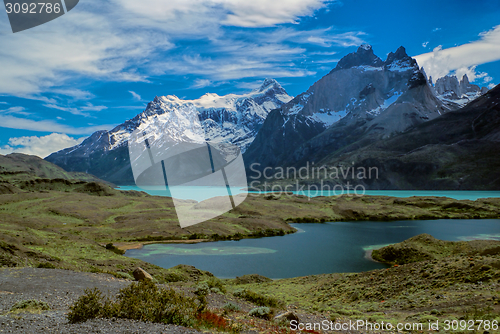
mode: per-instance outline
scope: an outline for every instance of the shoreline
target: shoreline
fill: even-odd
[[[119,249],[126,252],[128,250],[135,250],[142,249],[145,245],[156,244],[195,244],[205,242],[210,242],[213,240],[207,239],[195,239],[191,240],[171,240],[157,241],[123,242],[113,243],[114,246]]]

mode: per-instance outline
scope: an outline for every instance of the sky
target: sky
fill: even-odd
[[[492,87],[500,82],[500,1],[430,0],[399,1],[391,0],[162,0],[81,0],[71,12],[43,25],[13,34],[6,13],[0,9],[0,154],[19,152],[45,157],[51,153],[77,144],[97,130],[108,130],[140,113],[155,96],[172,95],[188,99],[195,99],[209,92],[221,95],[247,92],[258,87],[265,78],[274,78],[293,96],[300,94],[335,67],[338,60],[364,43],[372,45],[375,53],[382,59],[403,45],[433,79],[450,74],[466,75],[476,85]]]

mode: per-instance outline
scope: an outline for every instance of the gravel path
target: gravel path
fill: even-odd
[[[104,334],[111,333],[170,333],[174,334],[201,333],[196,330],[170,325],[148,323],[121,319],[97,319],[78,324],[69,324],[65,314],[69,311],[69,306],[75,302],[79,296],[83,295],[85,289],[97,287],[102,291],[110,295],[115,295],[122,288],[130,284],[130,281],[121,280],[109,275],[103,274],[82,273],[64,270],[31,268],[1,268],[0,273],[0,333],[100,333]],[[18,314],[6,314],[17,301],[35,299],[47,302],[51,306],[51,311],[46,311],[39,314],[22,313]]]

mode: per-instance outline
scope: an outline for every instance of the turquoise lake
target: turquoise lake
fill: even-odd
[[[487,220],[440,220],[377,222],[339,222],[319,224],[291,224],[300,231],[286,236],[252,239],[245,239],[238,241],[224,241],[193,244],[157,244],[147,245],[139,250],[128,250],[126,256],[140,259],[167,268],[180,264],[192,265],[200,269],[209,271],[221,278],[231,278],[247,274],[258,274],[273,278],[285,278],[336,272],[358,272],[387,267],[385,265],[372,261],[366,257],[367,250],[389,244],[400,242],[418,234],[427,233],[439,239],[453,241],[462,240],[485,239],[500,240],[500,219],[491,219]]]
[[[391,190],[367,190],[364,195],[392,196],[397,197],[426,196],[433,196],[448,197],[456,199],[466,199],[475,200],[479,198],[500,197],[500,191],[423,191]],[[177,187],[181,189],[179,199],[191,199],[199,201],[205,199],[208,193],[211,197],[220,196],[227,196],[227,189],[224,187]],[[160,196],[170,196],[169,190],[162,187],[152,190],[144,190],[136,186],[121,186],[117,189],[124,190],[128,190],[145,191],[151,195]],[[313,191],[292,192],[295,194],[303,195],[311,197],[322,196],[331,196],[336,195],[331,191],[326,191],[322,192],[313,190]],[[233,195],[243,193],[242,188],[238,187],[230,189]],[[249,197],[256,192],[249,192]]]

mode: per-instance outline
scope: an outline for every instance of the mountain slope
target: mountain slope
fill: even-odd
[[[329,154],[349,145],[361,145],[402,132],[416,125],[434,118],[450,110],[448,106],[443,104],[434,94],[415,60],[408,56],[402,46],[383,61],[374,54],[371,46],[362,45],[357,51],[342,58],[335,69],[310,87],[308,91],[298,96],[278,110],[273,111],[266,120],[255,140],[245,153],[245,161],[248,166],[254,165],[254,169],[281,166],[301,166],[307,161],[317,161]]]
[[[75,180],[79,180],[89,182],[105,182],[90,174],[68,172],[61,168],[43,159],[36,156],[28,155],[17,153],[13,153],[8,155],[0,155],[0,181],[8,182],[12,184],[16,184],[20,182],[29,181],[36,179],[52,179]]]
[[[319,162],[325,164],[354,162],[356,167],[377,167],[379,171],[379,179],[362,181],[371,189],[439,189],[464,190],[470,189],[485,190],[500,189],[500,85],[461,109],[449,112],[431,121],[421,124],[406,132],[345,154],[328,157]]]
[[[176,134],[176,122],[195,122],[189,115],[197,115],[205,131],[206,139],[211,141],[236,144],[244,152],[254,139],[270,111],[279,107],[292,99],[280,85],[274,79],[266,79],[259,88],[247,94],[240,95],[232,94],[221,96],[214,94],[207,94],[196,100],[183,100],[173,95],[157,97],[148,105],[144,112],[118,126],[110,131],[98,131],[77,146],[54,153],[45,159],[69,171],[83,171],[96,175],[105,180],[118,184],[135,184],[131,170],[128,149],[128,139],[133,131],[139,128],[147,132],[164,135],[156,129],[159,124],[171,124],[169,136],[182,136],[181,132]]]

